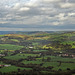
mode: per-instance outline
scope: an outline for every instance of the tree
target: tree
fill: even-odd
[[[48,63],[51,59],[51,57],[47,57],[47,58]]]

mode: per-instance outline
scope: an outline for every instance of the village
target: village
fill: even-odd
[[[8,67],[12,65],[0,65],[0,68],[4,67]]]

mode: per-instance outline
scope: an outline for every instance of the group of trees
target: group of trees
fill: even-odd
[[[68,44],[63,45],[65,44],[61,44],[57,42],[57,43],[48,44],[43,46],[44,49],[53,50],[68,50],[72,49],[72,46]]]
[[[18,68],[17,71],[16,73],[16,71],[5,73],[0,72],[0,75],[71,75],[75,74],[75,70],[69,70],[68,68],[66,72],[65,72],[60,69],[57,71],[53,71],[55,70],[47,72],[38,71],[41,70],[36,68],[32,70],[24,70],[26,69],[22,70]]]

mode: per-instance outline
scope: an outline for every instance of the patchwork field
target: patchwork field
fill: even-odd
[[[74,75],[75,73],[75,33],[73,32],[67,32],[57,33],[53,32],[55,33],[50,33],[46,32],[45,34],[43,31],[43,34],[39,32],[39,33],[32,34],[26,35],[26,34],[24,35],[20,33],[21,34],[13,34],[1,35],[0,38],[0,74],[11,75],[14,73],[14,75],[20,74],[24,74],[29,75],[30,72],[33,75],[40,75],[38,74],[47,75],[45,74],[54,75]]]
[[[24,59],[28,57],[29,56],[33,56],[31,57],[35,56],[39,56],[39,54],[15,54],[17,55],[9,56],[4,57],[7,59],[15,60]]]
[[[7,44],[0,44],[0,50],[18,50],[22,48],[24,47],[22,46],[15,45]]]

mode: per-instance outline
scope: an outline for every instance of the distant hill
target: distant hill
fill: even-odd
[[[75,31],[0,31],[0,35],[9,34],[22,34],[31,35],[38,34],[51,33],[55,33],[59,34],[64,33],[73,33]]]
[[[0,31],[0,35],[9,34],[14,34],[19,32],[17,31]]]
[[[55,31],[0,31],[0,35],[7,34],[25,34],[29,35],[41,33],[41,34],[44,33],[53,33]]]
[[[26,47],[31,46],[32,46],[37,49],[38,48],[44,49],[42,48],[46,49],[50,49],[59,51],[62,50],[66,50],[66,48],[69,49],[75,49],[75,32],[71,31],[73,32],[69,31],[71,32],[66,31],[68,32],[62,31],[58,32],[60,31],[53,32],[49,31],[51,32],[47,31],[41,31],[29,32],[25,32],[15,31],[17,32],[13,31],[5,31],[7,32],[3,31],[0,31],[1,35],[0,36],[0,44],[10,44],[15,45],[26,46],[24,47],[28,46]],[[71,50],[72,52],[75,50]],[[5,35],[2,35],[3,34]]]

